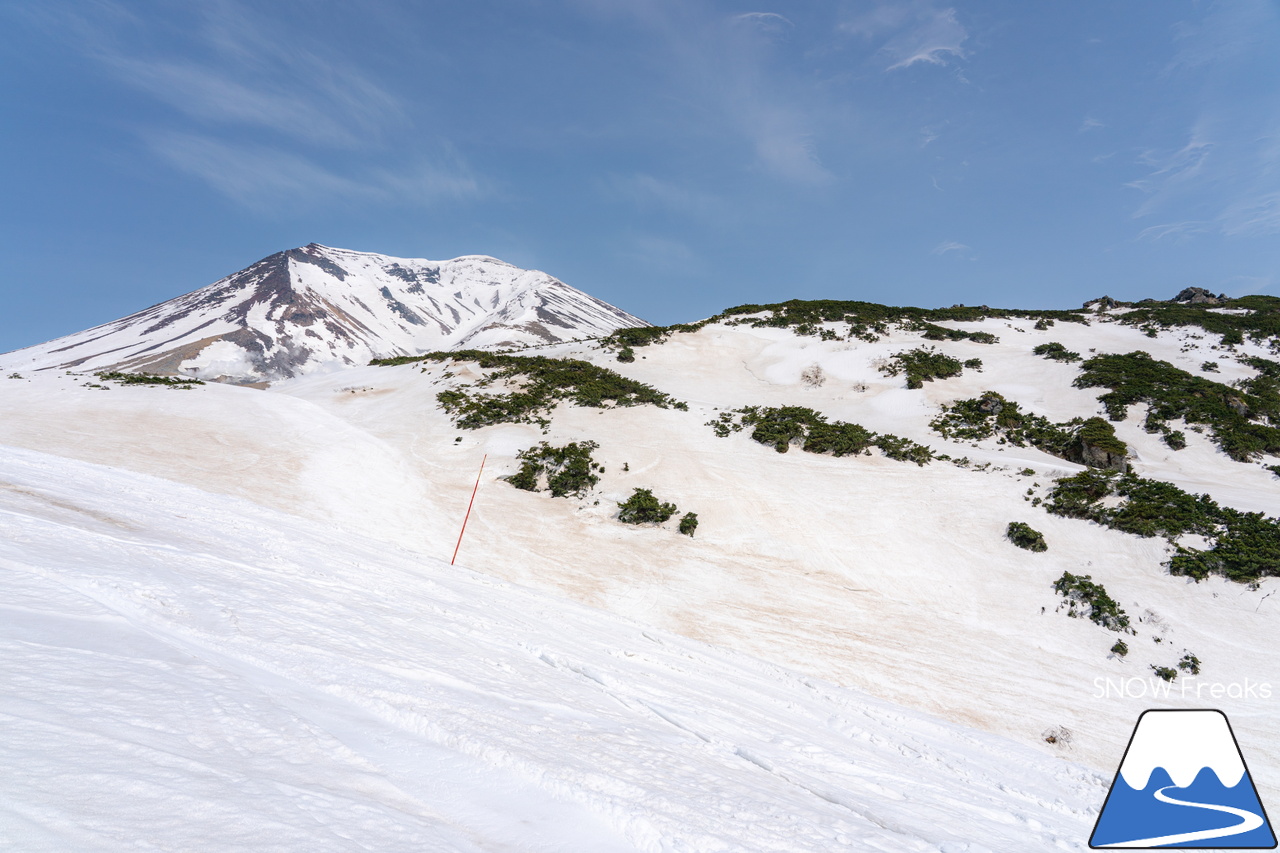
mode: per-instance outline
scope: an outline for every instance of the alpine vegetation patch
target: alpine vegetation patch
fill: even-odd
[[[1001,444],[1006,443],[1021,447],[1029,445],[1055,456],[1089,466],[1122,470],[1126,468],[1127,446],[1117,437],[1113,426],[1102,418],[1075,419],[1057,424],[1040,415],[1022,411],[1018,403],[1009,400],[995,392],[989,391],[977,397],[942,406],[941,412],[930,424],[931,428],[945,438],[956,440],[979,440],[996,437]]]
[[[693,512],[687,512],[681,517],[678,527],[678,533],[693,537],[699,523],[697,514]]]
[[[1280,519],[1220,506],[1208,495],[1192,495],[1170,483],[1142,478],[1132,474],[1088,470],[1056,481],[1044,505],[1047,512],[1065,517],[1091,520],[1103,526],[1144,537],[1164,536],[1175,548],[1167,564],[1171,574],[1190,577],[1198,581],[1215,574],[1239,582],[1252,582],[1268,576],[1280,576]],[[1197,550],[1177,543],[1184,534],[1200,535],[1213,543],[1208,550]]]
[[[192,377],[177,377],[109,371],[95,373],[94,375],[101,380],[115,382],[121,385],[141,385],[166,387],[187,390],[206,383]]]
[[[649,489],[635,488],[631,496],[624,501],[618,503],[619,510],[618,519],[624,523],[633,524],[662,524],[679,510],[674,503],[660,501]]]
[[[1086,618],[1101,626],[1110,630],[1125,633],[1135,633],[1130,627],[1130,621],[1124,610],[1107,593],[1103,586],[1092,581],[1091,575],[1076,575],[1069,572],[1065,572],[1053,585],[1056,592],[1064,598],[1068,607],[1068,615],[1075,618]]]
[[[577,496],[582,497],[599,482],[599,474],[604,469],[592,459],[592,452],[599,447],[595,442],[572,442],[562,447],[555,447],[544,441],[538,445],[519,452],[516,457],[523,463],[518,471],[504,479],[517,488],[529,491],[549,490],[553,497]]]
[[[932,347],[922,347],[895,353],[881,370],[887,375],[894,376],[905,374],[908,389],[922,388],[923,382],[949,378],[960,375],[965,367],[965,363]]]
[[[1067,350],[1065,346],[1058,342],[1049,342],[1037,346],[1032,349],[1033,354],[1042,356],[1047,359],[1068,362],[1073,362],[1080,361],[1081,357],[1079,353]]]
[[[1006,531],[1006,538],[1016,546],[1034,552],[1043,552],[1047,550],[1047,545],[1042,534],[1023,522],[1009,522]]]
[[[463,350],[375,360],[372,365],[393,366],[425,361],[454,361],[473,362],[483,369],[492,371],[478,381],[440,392],[436,399],[460,429],[474,429],[500,423],[537,423],[545,428],[551,423],[547,416],[561,401],[584,407],[607,408],[612,406],[625,407],[648,404],[662,408],[687,409],[687,405],[652,387],[586,361],[535,356],[518,356],[474,350]],[[489,390],[500,382],[504,391]]]
[[[1189,424],[1202,424],[1212,432],[1215,442],[1228,456],[1237,461],[1249,461],[1265,454],[1280,455],[1280,364],[1259,357],[1245,360],[1260,373],[1230,386],[1192,374],[1139,350],[1122,355],[1111,354],[1092,357],[1082,364],[1083,373],[1073,383],[1080,388],[1102,387],[1110,390],[1099,398],[1112,421],[1125,420],[1130,405],[1145,402],[1150,408],[1143,427],[1149,432],[1169,432],[1168,422],[1179,418]]]
[[[751,427],[750,437],[756,442],[770,446],[780,453],[785,453],[794,445],[799,445],[804,452],[837,456],[870,454],[870,447],[876,447],[887,457],[901,461],[910,461],[922,466],[934,458],[932,451],[926,446],[896,435],[875,433],[857,424],[839,421],[831,422],[823,415],[809,408],[797,406],[771,407],[749,406],[720,414],[719,418],[708,423],[720,438]]]

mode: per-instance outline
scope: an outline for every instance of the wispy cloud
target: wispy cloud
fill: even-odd
[[[749,12],[733,16],[731,20],[738,23],[756,26],[766,30],[779,31],[794,28],[794,23],[781,14],[772,12]]]
[[[779,45],[794,27],[791,20],[776,12],[756,11],[726,16],[714,14],[701,5],[667,0],[622,5],[602,0],[576,0],[596,14],[623,18],[646,29],[653,36],[655,52],[662,56],[673,99],[695,107],[701,118],[698,131],[713,135],[729,134],[747,142],[753,157],[747,167],[756,172],[794,184],[813,186],[829,183],[833,177],[820,156],[820,128],[842,108],[778,58]]]
[[[726,202],[714,195],[681,183],[662,179],[643,173],[624,176],[611,176],[604,186],[611,195],[624,198],[640,207],[658,207],[668,211],[692,217],[704,218],[711,217],[721,219],[730,212]]]
[[[929,254],[937,256],[945,255],[950,252],[967,252],[971,249],[968,245],[955,241],[943,241],[930,250]]]
[[[1230,236],[1260,236],[1280,234],[1280,190],[1238,200],[1226,207],[1218,218],[1223,234]]]
[[[416,205],[428,205],[444,199],[469,199],[482,193],[480,183],[460,168],[444,169],[424,162],[396,171],[379,168],[356,170],[346,175],[298,153],[267,146],[229,143],[203,136],[178,132],[160,132],[148,135],[147,146],[172,167],[201,180],[226,197],[259,212],[296,208],[316,202],[339,200]]]
[[[83,52],[101,64],[115,79],[208,126],[240,126],[270,130],[317,145],[361,148],[378,141],[384,132],[404,123],[404,112],[399,100],[331,49],[313,50],[295,33],[277,31],[270,20],[229,0],[196,5],[185,22],[143,20],[112,0],[102,0],[80,10],[51,11],[48,23],[74,38]]]
[[[924,2],[882,3],[842,23],[839,29],[848,34],[883,42],[877,52],[887,60],[885,70],[890,71],[907,68],[918,63],[945,65],[951,61],[965,58],[964,42],[968,39],[968,30],[958,22],[955,8],[940,8]]]
[[[1212,223],[1201,221],[1190,220],[1181,222],[1168,223],[1147,227],[1135,237],[1134,241],[1144,241],[1157,242],[1168,239],[1178,243],[1195,235],[1206,233],[1214,230]]]
[[[100,0],[88,6],[44,13],[46,24],[69,37],[80,51],[103,67],[113,79],[174,110],[164,127],[150,126],[137,129],[148,150],[167,165],[204,182],[219,193],[257,211],[298,206],[321,198],[421,204],[480,195],[480,182],[446,142],[413,143],[418,153],[401,157],[404,168],[392,169],[385,164],[388,137],[411,130],[403,103],[329,45],[312,47],[300,34],[280,31],[269,18],[231,0],[194,5],[185,17],[144,20],[113,0]]]
[[[1089,131],[1107,127],[1104,123],[1092,117],[1086,117],[1082,122],[1078,130],[1079,133],[1084,133]]]
[[[1255,51],[1270,51],[1274,48],[1271,38],[1280,22],[1280,12],[1271,0],[1233,0],[1229,3],[1216,3],[1209,6],[1203,18],[1198,21],[1181,23],[1174,32],[1177,50],[1172,60],[1164,70],[1166,76],[1229,64]]]
[[[1213,141],[1209,139],[1203,129],[1197,128],[1183,147],[1173,151],[1144,151],[1138,161],[1152,170],[1144,177],[1128,182],[1125,186],[1140,190],[1150,197],[1132,215],[1137,218],[1150,214],[1174,198],[1185,193],[1194,186],[1196,179],[1203,171],[1214,147]]]

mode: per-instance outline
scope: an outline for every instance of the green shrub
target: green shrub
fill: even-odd
[[[1117,436],[1113,425],[1100,417],[1092,417],[1085,420],[1080,426],[1076,434],[1078,440],[1080,444],[1123,457],[1128,452],[1128,448]]]
[[[629,346],[623,346],[618,352],[616,358],[617,361],[625,363],[631,363],[635,361],[635,356],[634,349]]]
[[[1178,661],[1177,668],[1193,675],[1199,675],[1201,670],[1201,663],[1198,657],[1188,652]]]
[[[1129,474],[1091,470],[1057,480],[1044,507],[1052,514],[1093,521],[1107,527],[1145,537],[1162,536],[1174,543],[1185,534],[1201,535],[1214,543],[1210,549],[1201,551],[1179,546],[1167,565],[1171,574],[1190,577],[1198,581],[1214,574],[1239,582],[1255,581],[1262,577],[1280,575],[1280,520],[1257,513],[1248,513],[1220,506],[1207,495],[1192,495],[1169,483],[1142,478]],[[1122,499],[1112,507],[1103,502],[1109,497]]]
[[[1156,676],[1167,682],[1172,682],[1176,680],[1178,674],[1176,670],[1170,667],[1162,666],[1158,666],[1153,664],[1149,666]]]
[[[1085,464],[1103,465],[1095,452],[1089,452],[1088,447],[1123,457],[1128,448],[1116,437],[1113,426],[1099,418],[1084,420],[1077,418],[1067,422],[1055,423],[1040,415],[1022,411],[1018,403],[1008,400],[998,393],[989,391],[976,398],[962,400],[941,407],[941,413],[929,423],[932,429],[947,439],[976,441],[996,437],[1001,441],[1020,447],[1030,445],[1052,455]]]
[[[698,518],[696,513],[689,512],[684,514],[680,520],[678,528],[679,533],[693,537],[698,525]]]
[[[493,372],[475,383],[440,392],[436,399],[459,428],[472,429],[499,423],[548,423],[545,417],[561,401],[584,407],[632,406],[646,404],[666,408],[687,409],[687,405],[652,387],[585,361],[534,356],[517,356],[473,350],[431,353],[423,356],[375,359],[371,365],[390,366],[426,361],[469,361]],[[481,393],[478,389],[487,389],[500,380],[516,388],[506,393]]]
[[[935,340],[973,338],[974,334],[984,336],[990,333],[969,333],[937,326],[936,322],[974,322],[989,318],[1016,318],[1085,323],[1087,318],[1082,311],[1046,311],[1001,309],[984,306],[956,306],[940,309],[889,306],[875,303],[841,300],[791,300],[781,303],[740,305],[726,310],[709,321],[737,321],[756,327],[817,327],[823,323],[848,323],[855,338],[872,334],[887,335],[889,324],[899,324],[907,329],[921,332]]]
[[[907,378],[907,387],[913,389],[922,387],[922,382],[953,377],[961,374],[963,370],[963,362],[932,348],[916,348],[911,350],[895,353],[886,365],[880,369],[887,375],[894,376],[905,374]]]
[[[1223,345],[1234,345],[1243,343],[1246,334],[1255,341],[1280,336],[1280,297],[1255,295],[1228,300],[1219,304],[1210,303],[1192,304],[1169,302],[1143,303],[1133,306],[1133,310],[1116,316],[1117,322],[1142,327],[1176,327],[1197,326],[1209,332],[1222,335]],[[1222,314],[1219,308],[1244,309],[1245,313]]]
[[[654,523],[659,524],[666,521],[679,510],[673,503],[659,501],[649,489],[636,488],[627,500],[619,503],[619,520],[625,523],[632,524]]]
[[[195,386],[205,384],[203,381],[189,377],[175,377],[112,371],[110,372],[98,372],[93,375],[104,381],[113,381],[123,385],[151,385],[182,389],[189,389]]]
[[[1248,461],[1263,454],[1280,455],[1280,411],[1280,377],[1262,369],[1259,376],[1243,381],[1235,388],[1194,375],[1139,351],[1121,355],[1101,355],[1084,361],[1082,374],[1074,381],[1077,388],[1104,387],[1110,390],[1099,398],[1112,421],[1124,420],[1130,405],[1143,402],[1151,406],[1146,425],[1149,431],[1163,431],[1170,420],[1181,419],[1190,424],[1203,424],[1211,430],[1218,446],[1236,461]]]
[[[601,339],[602,345],[607,349],[630,350],[655,344],[661,344],[672,334],[678,332],[688,333],[697,331],[718,318],[714,317],[696,323],[688,324],[676,324],[669,326],[651,326],[620,328]],[[619,357],[619,361],[634,360],[634,353],[630,359]]]
[[[1201,365],[1201,369],[1206,372],[1220,372],[1219,364],[1215,361],[1204,361]]]
[[[1054,583],[1054,590],[1065,598],[1069,606],[1069,616],[1080,618],[1087,618],[1099,625],[1113,631],[1132,633],[1129,618],[1114,600],[1109,596],[1101,585],[1093,582],[1090,575],[1079,576],[1065,571],[1061,578]]]
[[[1073,362],[1082,360],[1080,354],[1076,352],[1068,351],[1060,342],[1050,342],[1033,347],[1033,354],[1042,356],[1048,359],[1066,362]]]
[[[595,442],[572,442],[562,447],[554,447],[544,441],[538,445],[519,452],[516,457],[522,461],[521,469],[505,479],[517,488],[530,491],[539,491],[543,480],[554,498],[572,495],[581,497],[599,482],[598,472],[604,470],[592,459],[592,452],[599,447]]]
[[[721,438],[750,427],[752,440],[773,447],[778,453],[786,453],[792,445],[799,444],[804,452],[842,456],[864,454],[872,447],[877,447],[889,458],[925,465],[935,457],[928,447],[904,438],[888,434],[877,434],[857,424],[837,421],[829,422],[825,416],[811,409],[797,406],[773,407],[750,406],[728,412],[722,412],[717,419],[708,423]]]
[[[1120,657],[1124,657],[1127,656],[1129,650],[1127,644],[1122,640],[1117,640],[1115,644],[1111,647],[1110,652]]]
[[[1009,522],[1006,531],[1006,538],[1016,546],[1034,552],[1043,552],[1047,550],[1047,545],[1042,534],[1023,522]]]

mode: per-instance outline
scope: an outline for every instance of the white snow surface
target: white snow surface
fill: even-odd
[[[1174,785],[1184,788],[1192,784],[1199,772],[1206,767],[1212,769],[1222,784],[1228,787],[1236,786],[1246,771],[1226,718],[1221,712],[1213,710],[1163,711],[1148,711],[1139,721],[1119,772],[1130,787],[1139,790],[1145,789],[1151,774],[1158,767],[1163,767],[1169,774]]]
[[[447,261],[397,258],[312,244],[273,255],[213,284],[116,321],[43,344],[0,355],[0,370],[127,370],[254,383],[368,363],[372,358],[411,355],[437,350],[538,345],[603,335],[619,327],[642,326],[647,323],[541,272],[524,270],[487,256],[466,256]]]
[[[1105,779],[1094,771],[731,651],[711,647],[247,502],[144,476],[11,448],[0,448],[0,768],[0,848],[16,850],[352,851],[986,851],[1083,849],[1093,805],[1105,792]]]

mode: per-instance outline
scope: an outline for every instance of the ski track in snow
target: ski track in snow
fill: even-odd
[[[447,565],[441,561],[188,486],[5,447],[0,452],[0,698],[0,847],[17,850],[494,851],[1003,851],[1080,849],[1107,782],[1100,774],[999,738],[928,717],[737,653],[720,650]]]

